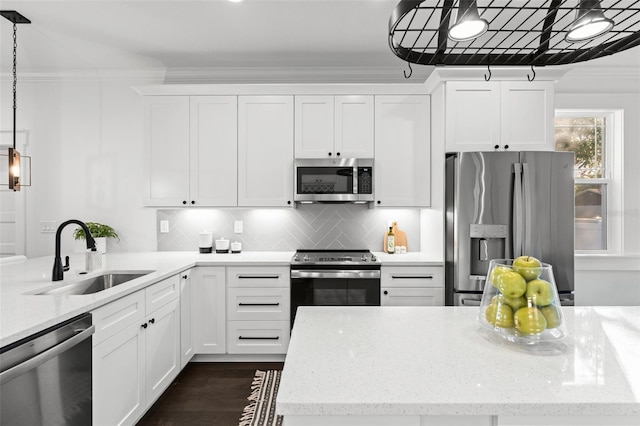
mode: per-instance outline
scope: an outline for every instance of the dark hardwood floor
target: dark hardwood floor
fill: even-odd
[[[237,426],[243,410],[248,403],[247,398],[251,390],[251,384],[256,370],[282,369],[283,363],[189,363],[176,379],[140,421],[136,426],[179,426],[198,425],[221,426]]]

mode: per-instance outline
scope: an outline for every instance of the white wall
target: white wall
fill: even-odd
[[[96,76],[75,79],[61,79],[19,80],[17,128],[29,130],[28,152],[32,157],[32,187],[24,188],[26,200],[26,256],[33,257],[53,254],[55,234],[40,233],[40,221],[53,221],[60,223],[71,218],[106,223],[114,227],[122,236],[120,243],[109,241],[109,249],[115,251],[147,251],[156,249],[155,210],[143,208],[141,195],[143,134],[142,103],[141,97],[129,87],[142,81],[112,79],[99,81]],[[72,240],[72,232],[75,226],[68,226],[63,233],[63,252],[76,251],[81,246]],[[12,123],[4,118],[11,116],[10,103],[2,102],[2,129]],[[2,79],[2,93],[10,93],[10,80]]]

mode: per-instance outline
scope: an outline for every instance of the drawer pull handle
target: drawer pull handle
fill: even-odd
[[[280,304],[279,302],[273,303],[244,303],[240,302],[239,304],[238,302],[238,306],[279,306]]]
[[[433,276],[431,275],[419,276],[396,276],[392,275],[391,278],[394,279],[433,279]]]
[[[238,275],[239,280],[240,279],[276,279],[280,278],[280,277],[279,273],[275,275]]]
[[[263,337],[251,337],[239,336],[239,340],[279,340],[279,336],[271,337],[267,336]]]

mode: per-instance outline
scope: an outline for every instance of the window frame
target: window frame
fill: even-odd
[[[589,109],[574,108],[570,109],[555,109],[555,118],[586,117],[601,117],[605,119],[605,130],[603,136],[604,176],[600,178],[575,178],[575,184],[602,184],[606,185],[605,205],[603,206],[606,213],[605,221],[606,227],[606,250],[575,250],[575,255],[616,255],[621,254],[624,241],[623,224],[623,200],[622,196],[623,178],[623,109]],[[554,130],[556,128],[554,119]]]

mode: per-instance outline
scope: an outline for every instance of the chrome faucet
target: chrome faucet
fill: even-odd
[[[79,225],[84,230],[87,249],[96,249],[95,241],[85,223],[75,219],[71,219],[60,224],[56,232],[55,249],[55,256],[52,275],[52,281],[58,281],[63,280],[63,268],[60,251],[61,251],[60,242],[61,233],[64,227],[72,223]]]

